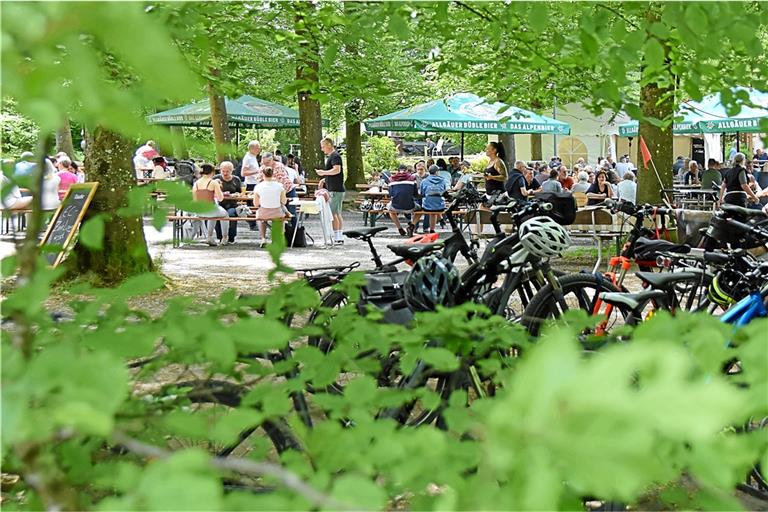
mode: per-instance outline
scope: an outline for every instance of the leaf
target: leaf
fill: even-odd
[[[383,508],[387,500],[386,492],[369,479],[358,475],[348,474],[340,477],[334,482],[332,496],[343,503],[352,505],[357,509],[377,510]]]
[[[402,40],[406,40],[409,35],[409,29],[407,20],[397,12],[396,12],[391,14],[388,27],[390,32],[394,34],[397,37]]]
[[[88,248],[94,250],[101,250],[103,247],[103,242],[105,230],[105,215],[97,215],[90,218],[81,225],[79,233],[79,242]]]
[[[423,351],[421,356],[425,363],[432,366],[436,369],[442,371],[455,371],[459,366],[459,359],[455,354],[444,348],[438,347],[436,348],[428,348]]]
[[[664,66],[664,49],[657,39],[651,38],[646,41],[644,48],[644,64],[653,70],[660,69]]]
[[[128,278],[120,287],[115,290],[115,295],[122,297],[129,297],[145,295],[163,287],[165,283],[162,277],[158,273],[149,272]]]

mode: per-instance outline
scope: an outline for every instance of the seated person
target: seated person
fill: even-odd
[[[389,211],[389,215],[401,235],[412,235],[414,230],[414,224],[409,222],[408,227],[408,234],[402,227],[398,217],[400,213],[408,216],[413,214],[416,204],[417,189],[415,179],[406,166],[401,165],[397,172],[390,178],[389,187],[390,202],[388,206]]]
[[[69,188],[74,184],[78,182],[78,176],[71,169],[71,160],[66,157],[61,157],[56,164],[59,169],[58,175],[60,180],[58,189],[59,199],[62,200],[66,195]]]
[[[552,192],[559,193],[563,191],[563,187],[559,178],[561,174],[556,170],[552,170],[550,173],[549,178],[542,184],[541,188],[543,192]]]
[[[445,179],[439,175],[440,168],[436,165],[432,165],[428,170],[429,176],[422,181],[420,191],[422,198],[422,210],[426,212],[435,211],[441,211],[445,209],[445,204],[443,196],[447,189],[447,184]],[[434,233],[437,220],[437,215],[429,215],[429,232]],[[420,213],[414,213],[413,224],[417,225],[422,216]]]
[[[260,241],[260,247],[266,246],[266,221],[282,219],[287,216],[287,198],[285,189],[282,183],[275,180],[273,168],[269,167],[263,167],[262,172],[263,180],[254,187],[254,206],[258,208],[256,216],[259,221]]]
[[[155,179],[166,179],[170,177],[170,174],[167,170],[167,164],[165,158],[161,156],[155,156],[152,161],[153,165],[152,178]]]
[[[587,206],[596,205],[602,203],[605,199],[613,197],[613,190],[607,179],[607,173],[602,169],[597,172],[594,183],[592,184],[587,192]]]
[[[588,172],[584,171],[580,171],[577,176],[578,182],[574,184],[571,190],[573,192],[579,192],[586,193],[590,187],[589,176]]]

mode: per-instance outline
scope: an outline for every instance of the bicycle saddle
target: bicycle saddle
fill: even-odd
[[[724,204],[721,206],[721,210],[726,213],[731,215],[735,215],[745,217],[766,217],[767,215],[761,210],[754,209],[750,209],[734,205],[728,204]]]
[[[379,227],[363,228],[352,230],[345,231],[344,235],[350,238],[356,239],[367,240],[371,238],[380,232],[387,230],[387,227],[383,226],[377,226]]]
[[[636,272],[635,275],[644,282],[652,286],[652,287],[665,290],[671,288],[675,284],[682,281],[689,281],[699,277],[700,274],[692,272],[657,273],[653,272]]]
[[[600,297],[602,300],[610,304],[617,305],[625,305],[631,309],[635,309],[648,300],[651,300],[665,296],[667,292],[666,291],[655,289],[634,293],[610,292],[601,293]]]
[[[395,255],[408,260],[415,260],[438,250],[442,249],[444,245],[443,242],[435,242],[437,243],[421,244],[423,243],[415,244],[392,244],[387,246]]]

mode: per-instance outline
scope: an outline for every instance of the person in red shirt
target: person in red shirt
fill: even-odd
[[[72,171],[70,159],[66,157],[58,158],[56,165],[59,170],[56,175],[60,178],[58,189],[59,200],[63,200],[67,193],[67,192],[71,185],[78,182],[78,176]]]
[[[567,168],[564,164],[559,167],[559,173],[558,180],[565,191],[566,190],[570,191],[574,184],[573,179],[567,175]]]

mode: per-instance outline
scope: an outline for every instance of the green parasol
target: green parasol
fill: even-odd
[[[570,124],[515,107],[511,107],[500,113],[506,105],[500,102],[488,103],[477,95],[466,93],[457,93],[446,98],[414,106],[364,122],[367,131],[394,131],[488,133],[521,133],[570,134]]]
[[[299,112],[288,107],[250,96],[245,95],[235,99],[225,98],[228,121],[231,126],[240,126],[245,125],[257,128],[273,129],[278,128],[299,128]],[[148,116],[147,119],[150,124],[158,124],[182,126],[211,126],[210,104],[208,100],[202,100],[194,103]],[[329,126],[328,120],[323,120],[323,126]]]

